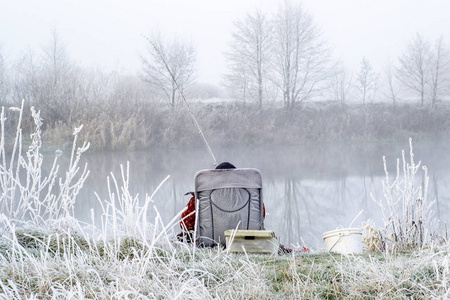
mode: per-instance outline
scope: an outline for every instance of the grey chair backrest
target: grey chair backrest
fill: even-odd
[[[225,246],[225,231],[231,229],[261,230],[264,226],[263,211],[262,182],[262,177],[260,172],[256,169],[250,169],[244,168],[240,169],[201,170],[194,177],[195,195],[197,200],[197,245],[202,246],[214,246],[218,244]]]

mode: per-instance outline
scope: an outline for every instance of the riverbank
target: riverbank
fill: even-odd
[[[302,104],[288,111],[284,107],[277,105],[267,105],[261,109],[230,102],[204,103],[195,102],[191,107],[209,143],[214,147],[226,147],[230,145],[250,146],[267,145],[300,145],[306,143],[342,142],[349,141],[365,143],[399,140],[407,140],[410,136],[415,140],[438,141],[449,137],[450,127],[450,106],[443,102],[436,108],[405,103],[394,105],[389,103],[359,104],[343,104],[335,102],[314,102]],[[173,109],[152,104],[135,110],[110,114],[103,112],[81,119],[76,123],[85,125],[79,137],[91,143],[91,150],[131,150],[157,148],[193,148],[203,143],[201,138],[187,109],[183,106]],[[54,126],[46,126],[43,136],[46,143],[64,148],[70,147],[73,129],[62,122]]]
[[[232,254],[220,249],[196,249],[191,246],[171,240],[167,234],[158,240],[144,240],[133,236],[119,238],[90,240],[73,231],[46,231],[39,229],[22,229],[14,233],[11,239],[1,237],[0,258],[0,290],[3,296],[9,299],[37,298],[44,299],[63,297],[102,299],[124,298],[191,299],[311,299],[315,298],[334,299],[355,299],[368,298],[401,299],[446,298],[450,294],[449,247],[445,245],[407,252],[366,253],[361,255],[347,256],[325,253],[304,254],[300,253],[279,256]]]

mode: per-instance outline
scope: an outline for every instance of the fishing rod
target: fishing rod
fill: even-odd
[[[213,160],[213,163],[214,167],[217,166],[217,162],[215,157],[199,124],[195,116],[192,112],[190,107],[185,97],[183,92],[178,83],[174,75],[170,69],[164,56],[158,48],[147,36],[143,35],[142,36],[149,42],[156,52],[162,61],[171,78],[180,94],[184,102],[185,103],[189,113],[193,120],[198,130],[207,149]]]

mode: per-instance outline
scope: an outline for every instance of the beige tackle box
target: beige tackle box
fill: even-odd
[[[229,252],[237,252],[258,253],[278,254],[279,244],[274,232],[270,230],[225,230],[226,243],[226,247]]]

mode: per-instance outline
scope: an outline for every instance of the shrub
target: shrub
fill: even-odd
[[[432,207],[433,203],[428,201],[428,185],[429,179],[426,166],[421,166],[421,162],[415,163],[414,158],[412,140],[410,137],[409,161],[407,161],[405,151],[402,151],[402,164],[397,158],[397,169],[396,176],[393,180],[388,171],[387,165],[385,157],[383,157],[384,168],[386,177],[383,182],[384,201],[374,199],[382,209],[384,224],[382,231],[382,241],[400,250],[408,250],[416,248],[420,248],[438,241],[436,230],[437,224]],[[423,178],[422,185],[416,175],[421,169]]]
[[[23,149],[21,124],[23,111],[23,102],[21,108],[13,108],[14,112],[20,114],[13,148],[10,154],[5,148],[5,133],[4,128],[5,118],[5,111],[2,107],[0,120],[1,124],[0,143],[0,186],[2,193],[0,205],[0,212],[13,223],[21,223],[26,222],[36,226],[51,227],[53,222],[67,222],[73,218],[74,203],[81,188],[89,173],[86,164],[83,170],[78,166],[82,153],[88,149],[89,144],[85,143],[80,147],[76,148],[77,136],[82,127],[75,129],[73,146],[69,165],[64,177],[58,177],[58,171],[59,167],[57,163],[58,157],[54,158],[52,168],[45,177],[42,171],[43,156],[41,152],[42,145],[41,132],[42,121],[40,117],[40,112],[31,107],[32,117],[36,128],[31,135],[31,142],[25,154]]]

